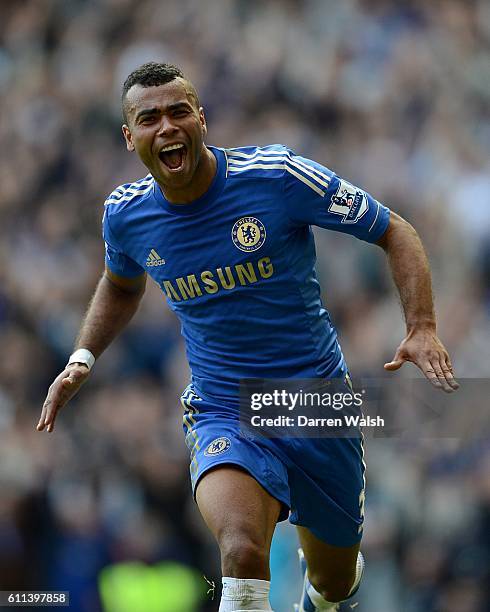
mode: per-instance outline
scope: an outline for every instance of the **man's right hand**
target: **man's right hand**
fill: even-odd
[[[67,366],[64,370],[53,382],[49,388],[47,396],[43,406],[41,416],[37,428],[38,431],[43,431],[46,427],[48,432],[52,432],[58,411],[76,394],[81,386],[89,376],[89,370],[86,365],[78,363],[74,363]]]

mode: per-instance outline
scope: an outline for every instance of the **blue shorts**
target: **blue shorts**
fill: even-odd
[[[302,438],[268,439],[264,437],[250,438],[241,433],[237,414],[218,403],[213,403],[198,396],[191,383],[180,398],[184,407],[183,423],[187,446],[190,451],[190,470],[193,494],[201,477],[209,470],[219,465],[230,464],[239,466],[252,475],[270,494],[281,502],[282,508],[279,520],[284,520],[289,516],[290,523],[308,528],[316,537],[334,546],[351,546],[361,541],[364,517],[364,477],[363,438]]]

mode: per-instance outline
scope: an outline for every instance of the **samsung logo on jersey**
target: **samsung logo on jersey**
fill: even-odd
[[[221,290],[231,290],[239,285],[244,286],[256,283],[260,278],[267,279],[273,275],[274,270],[270,257],[264,257],[255,262],[248,262],[222,268],[218,268],[214,271],[206,270],[197,275],[193,274],[177,278],[172,281],[168,280],[162,281],[162,287],[168,299],[175,302],[192,299],[201,296],[205,293],[214,294]]]

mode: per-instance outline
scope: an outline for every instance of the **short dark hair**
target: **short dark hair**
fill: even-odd
[[[162,85],[170,82],[177,78],[186,78],[181,69],[174,65],[165,63],[149,62],[142,65],[130,73],[124,82],[122,90],[122,111],[124,120],[127,124],[127,117],[125,101],[128,90],[135,85],[140,85],[143,87],[149,87]],[[196,98],[197,105],[199,106],[199,101],[193,86],[191,85],[194,94]]]

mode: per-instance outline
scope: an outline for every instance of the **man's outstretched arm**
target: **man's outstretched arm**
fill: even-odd
[[[135,314],[145,290],[146,280],[146,274],[130,279],[115,275],[106,268],[105,272],[99,282],[81,326],[76,343],[75,349],[87,349],[97,358],[124,328]],[[45,429],[49,432],[53,431],[56,417],[58,412],[75,394],[88,377],[90,369],[83,363],[71,363],[57,377],[50,386],[37,427],[38,431]]]
[[[418,234],[410,224],[398,215],[391,211],[389,227],[377,244],[385,250],[394,280],[399,292],[407,328],[407,335],[398,348],[392,361],[383,366],[388,371],[398,370],[407,360],[416,364],[433,385],[449,393],[460,387],[454,378],[452,365],[448,353],[436,334],[436,318],[434,309],[429,262]]]

